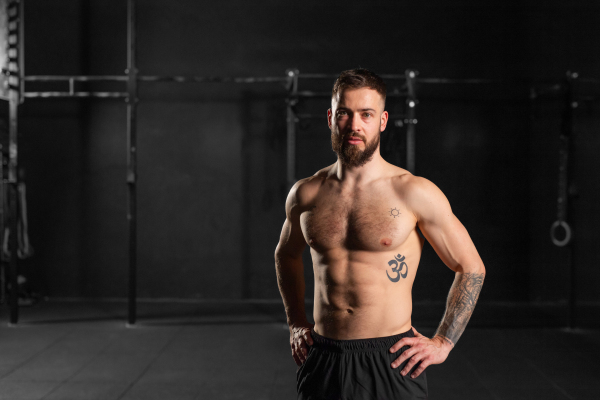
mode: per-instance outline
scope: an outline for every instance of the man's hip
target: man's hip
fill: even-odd
[[[390,353],[389,349],[398,341],[404,337],[414,337],[412,329],[407,332],[392,336],[379,338],[348,340],[337,340],[324,337],[311,330],[314,345],[310,346],[307,359],[297,370],[297,384],[298,400],[358,400],[367,399],[371,400],[400,399],[427,399],[427,381],[425,372],[415,379],[411,378],[409,373],[405,376],[401,375],[402,366],[395,369],[391,367],[391,363],[409,347],[404,347],[395,353]]]

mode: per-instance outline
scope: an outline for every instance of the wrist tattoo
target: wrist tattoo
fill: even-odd
[[[463,273],[457,275],[448,296],[445,315],[435,334],[440,336],[453,345],[455,345],[463,332],[472,314],[479,296],[483,283],[485,274],[481,273]]]

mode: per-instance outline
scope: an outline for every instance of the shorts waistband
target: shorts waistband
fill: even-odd
[[[405,337],[415,337],[412,328],[405,332],[391,336],[362,339],[338,340],[324,337],[311,330],[311,336],[313,340],[313,346],[321,349],[339,353],[372,351],[387,350],[394,344],[401,339]]]

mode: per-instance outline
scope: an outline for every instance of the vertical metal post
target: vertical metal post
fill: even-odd
[[[9,250],[10,254],[9,258],[10,304],[10,323],[15,325],[18,321],[18,283],[17,236],[17,224],[18,218],[17,214],[18,192],[18,134],[17,127],[18,115],[19,93],[18,88],[11,87],[9,94],[9,145],[8,174],[9,232]]]
[[[5,225],[6,212],[5,207],[4,199],[6,198],[5,192],[6,190],[6,186],[4,178],[4,160],[3,147],[4,146],[0,145],[0,243],[4,243]],[[6,293],[6,285],[7,273],[4,266],[4,257],[0,254],[0,263],[3,265],[0,265],[0,304],[7,302]]]
[[[19,64],[22,48],[20,34],[20,20],[22,16],[22,2],[14,1],[8,4],[9,28],[9,69],[9,111],[8,172],[9,234],[9,250],[10,254],[9,267],[10,294],[9,298],[10,306],[10,324],[17,324],[19,315],[18,304],[18,242],[17,237],[18,205],[18,107],[20,102],[21,84],[21,68]]]
[[[416,126],[417,120],[415,116],[415,110],[417,103],[416,94],[416,77],[419,72],[412,70],[406,70],[405,73],[408,95],[406,100],[407,104],[407,109],[405,122],[407,126],[407,145],[406,166],[407,170],[414,174],[415,170],[416,149],[415,136]]]
[[[135,10],[136,4],[135,0],[128,0],[128,66],[126,72],[128,76],[127,86],[128,90],[127,105],[127,163],[128,209],[129,255],[128,296],[128,324],[132,325],[136,323],[137,271],[137,224],[136,191],[137,171],[136,142],[137,136],[136,132],[137,124],[137,80],[136,57],[136,19]]]
[[[287,87],[289,92],[287,100],[287,176],[288,190],[292,187],[296,180],[296,129],[297,117],[294,108],[298,101],[297,93],[298,87],[298,79],[299,71],[295,69],[286,71],[286,75],[288,79]]]
[[[565,220],[565,225],[569,227],[569,240],[567,244],[569,276],[568,299],[568,320],[569,328],[574,329],[576,326],[576,278],[574,256],[574,244],[572,240],[573,224],[574,219],[571,217],[571,225],[568,224],[569,205],[572,203],[569,198],[571,194],[569,188],[571,172],[572,168],[569,168],[570,148],[573,139],[574,129],[574,118],[575,110],[578,106],[578,102],[575,100],[574,91],[575,82],[578,77],[578,72],[568,72],[566,73],[567,87],[565,98],[565,114],[563,118],[563,125],[561,135],[561,167],[559,183],[560,190],[559,198],[563,198],[564,204],[558,204],[564,211],[562,217],[559,214],[559,219]]]
[[[25,88],[24,81],[25,67],[24,34],[24,0],[18,0],[18,32],[17,36],[18,58],[18,74],[21,84],[19,84],[19,103],[23,103],[25,98],[24,94]]]
[[[574,92],[574,81],[578,78],[578,73],[567,72],[565,86],[564,108],[560,133],[559,154],[558,192],[557,203],[557,219],[552,225],[550,231],[551,241],[558,247],[565,247],[566,251],[568,276],[567,297],[567,313],[568,327],[572,329],[576,327],[576,280],[573,243],[573,227],[568,223],[569,205],[570,203],[569,196],[573,194],[569,185],[570,181],[569,176],[570,170],[569,166],[570,150],[570,145],[574,131],[574,109],[578,107],[578,103],[575,99]],[[560,228],[564,231],[564,237],[560,238],[557,234]]]

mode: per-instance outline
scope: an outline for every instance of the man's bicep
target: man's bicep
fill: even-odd
[[[463,224],[453,214],[446,216],[439,216],[436,218],[419,221],[419,227],[425,237],[434,249],[440,258],[448,267],[454,271],[462,272],[474,269],[478,269],[482,262],[473,242]]]
[[[299,218],[294,221],[294,218],[288,218],[284,222],[278,245],[276,249],[276,255],[283,255],[294,258],[301,257],[306,244],[305,240],[300,227]]]
[[[452,270],[461,272],[467,270],[479,269],[483,264],[472,240],[464,226],[453,213],[447,198],[433,183],[426,181],[417,192],[416,212],[419,227],[425,237],[432,246],[442,261]]]

